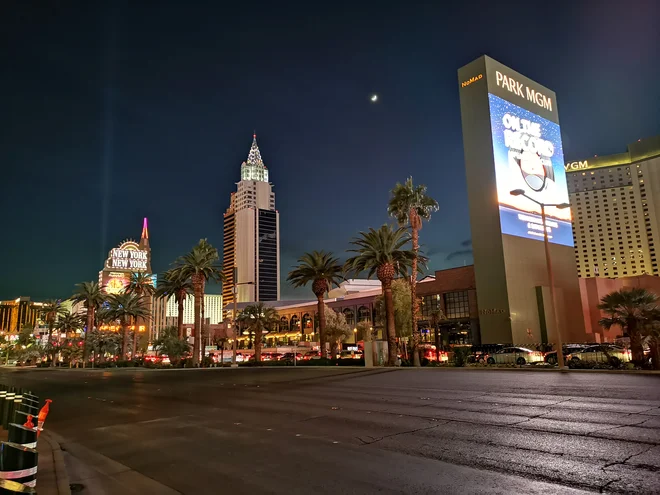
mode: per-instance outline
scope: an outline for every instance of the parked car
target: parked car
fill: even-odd
[[[294,353],[292,352],[288,352],[283,354],[280,360],[282,360],[293,361],[294,357]],[[303,357],[302,353],[296,353],[296,360],[299,361],[303,359]]]
[[[488,357],[501,349],[505,346],[498,344],[489,344],[487,345],[473,345],[471,348],[471,354],[468,356],[467,361],[469,363],[480,363],[487,362]]]
[[[577,344],[568,344],[563,347],[563,355],[565,360],[567,360],[568,355],[579,352],[588,346]],[[544,359],[546,363],[553,365],[557,364],[557,350],[546,352]]]
[[[535,363],[544,362],[544,356],[542,352],[536,351],[521,347],[506,347],[490,355],[487,359],[487,364],[512,364],[523,365],[529,363]]]
[[[307,352],[304,356],[303,359],[307,360],[314,359],[320,359],[321,357],[321,355],[319,351],[309,351],[311,352]]]
[[[581,350],[568,355],[566,359],[575,363],[580,361],[596,363],[608,363],[613,366],[618,366],[623,362],[627,362],[631,361],[631,354],[630,350],[619,346],[608,344],[597,344],[599,345],[588,346]]]
[[[342,359],[359,359],[363,357],[363,353],[360,351],[358,351],[342,350],[339,355],[338,357]]]

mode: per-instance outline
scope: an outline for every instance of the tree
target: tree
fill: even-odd
[[[167,355],[173,365],[178,363],[190,350],[190,344],[184,339],[178,337],[178,327],[166,327],[161,332],[158,338],[153,343],[154,349],[157,351],[158,355]]]
[[[40,317],[46,324],[48,328],[48,342],[51,353],[51,366],[55,366],[55,348],[52,344],[52,334],[58,318],[64,311],[59,300],[46,300],[40,310]]]
[[[83,363],[83,367],[85,367],[87,355],[87,334],[92,331],[94,327],[96,313],[104,302],[106,296],[98,282],[92,281],[77,284],[78,289],[70,299],[75,303],[82,303],[87,310],[86,323],[86,328],[83,347],[83,354],[82,359]]]
[[[124,293],[133,294],[139,298],[145,306],[149,306],[151,299],[155,292],[152,275],[144,272],[136,272],[131,274],[129,282],[124,289]],[[139,328],[142,318],[136,317],[134,321],[133,343],[132,350],[132,358],[135,359],[138,345],[138,336]]]
[[[315,295],[317,299],[317,309],[319,325],[319,341],[321,353],[325,358],[327,352],[326,347],[325,324],[326,320],[324,314],[325,307],[324,300],[324,295],[331,289],[333,285],[339,285],[344,279],[343,272],[343,268],[338,259],[333,256],[332,253],[323,251],[313,251],[310,253],[306,253],[298,259],[298,266],[293,269],[288,275],[287,280],[295,287],[300,287],[308,285],[311,281],[312,287],[312,291]]]
[[[261,363],[261,354],[263,334],[273,329],[280,321],[277,312],[274,308],[267,306],[262,302],[257,302],[246,307],[237,318],[249,332],[254,333],[255,362]]]
[[[337,351],[340,343],[350,337],[353,333],[351,328],[346,321],[345,315],[341,312],[336,312],[332,309],[326,306],[324,311],[325,319],[325,330],[331,349],[331,357],[333,358],[337,355]]]
[[[98,330],[93,330],[89,335],[89,340],[88,345],[92,352],[93,361],[96,362],[97,354],[102,362],[105,358],[105,354],[116,355],[120,352],[121,348],[122,340],[120,335],[114,332]]]
[[[649,347],[652,365],[655,370],[660,370],[660,307],[654,308],[645,315],[646,322],[644,326],[647,337],[647,343]]]
[[[83,320],[81,316],[64,309],[60,315],[58,319],[56,327],[60,332],[65,334],[68,339],[70,333],[75,334],[76,330],[82,329],[83,324]]]
[[[69,365],[69,368],[73,367],[74,362],[77,368],[78,366],[78,361],[82,358],[83,352],[83,340],[79,338],[74,338],[70,339],[66,339],[62,344],[60,350],[62,355],[65,362],[68,361]]]
[[[388,365],[395,366],[397,357],[396,346],[396,335],[392,289],[392,282],[397,274],[406,278],[408,269],[416,256],[412,250],[404,248],[411,238],[404,228],[393,229],[390,225],[385,224],[377,230],[371,228],[366,232],[362,232],[350,242],[355,248],[348,251],[358,253],[346,261],[346,270],[357,274],[366,271],[369,279],[375,274],[381,282],[385,304],[386,326],[386,332],[388,344]]]
[[[204,290],[206,282],[210,280],[221,282],[225,281],[221,266],[217,264],[219,257],[218,250],[210,245],[205,239],[201,239],[198,244],[191,251],[177,260],[175,270],[177,276],[185,280],[189,279],[193,287],[194,299],[194,335],[193,358],[193,365],[199,364],[201,345],[201,336],[202,330],[201,321],[202,303],[204,296]]]
[[[112,318],[120,321],[122,329],[122,344],[121,353],[122,359],[127,359],[128,335],[128,327],[139,318],[147,319],[151,319],[151,313],[149,309],[142,298],[133,293],[123,293],[111,296],[109,301],[110,305],[110,311],[108,316]]]
[[[391,192],[391,196],[388,207],[388,214],[395,218],[400,226],[409,226],[412,236],[412,248],[415,255],[412,262],[410,282],[411,300],[411,320],[412,326],[414,366],[421,366],[419,350],[420,340],[420,334],[417,323],[419,316],[419,304],[416,293],[418,256],[419,252],[419,231],[422,227],[422,221],[430,219],[431,213],[438,210],[438,203],[426,194],[427,189],[425,185],[414,186],[412,176],[406,180],[404,184],[398,183]]]
[[[392,297],[394,308],[394,318],[397,338],[409,337],[412,335],[411,314],[411,296],[410,287],[407,281],[403,278],[397,278],[392,281]],[[379,320],[377,324],[385,326],[384,316],[386,315],[385,301],[382,293],[374,299],[374,303],[378,310]]]
[[[431,324],[434,328],[434,332],[436,351],[436,362],[440,360],[439,356],[441,343],[439,328],[440,321],[446,320],[444,313],[441,309],[436,309],[431,311],[430,316]]]
[[[374,327],[371,321],[367,320],[362,320],[364,321],[359,321],[356,325],[358,337],[360,337],[366,342],[372,342],[374,335]]]
[[[602,298],[598,308],[607,315],[598,322],[606,329],[619,325],[630,340],[630,344],[633,363],[640,364],[644,361],[643,338],[644,323],[647,319],[647,315],[655,308],[658,302],[658,296],[642,288],[627,289],[625,288],[606,295]]]
[[[181,277],[181,272],[176,270],[168,270],[159,278],[158,285],[155,295],[158,298],[163,298],[167,300],[174,296],[178,310],[177,328],[179,340],[184,338],[183,331],[184,307],[185,298],[192,292],[192,285],[188,279]]]

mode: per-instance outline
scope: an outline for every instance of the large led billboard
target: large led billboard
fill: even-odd
[[[493,94],[488,94],[491,130],[501,229],[502,233],[542,241],[544,237],[540,206],[523,195],[514,196],[509,193],[517,189],[523,190],[526,195],[543,204],[560,204],[569,202],[560,130],[559,125]],[[570,208],[547,207],[546,212],[546,228],[550,242],[572,247],[573,241]]]

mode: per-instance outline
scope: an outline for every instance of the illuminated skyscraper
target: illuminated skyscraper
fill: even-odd
[[[279,228],[279,214],[275,208],[275,196],[272,185],[269,181],[269,172],[262,159],[257,143],[255,133],[247,160],[241,164],[241,180],[237,184],[237,191],[231,195],[230,205],[224,216],[223,270],[227,280],[223,285],[223,301],[225,305],[234,302],[233,287],[237,282],[237,302],[270,301],[278,300],[280,295]],[[233,280],[236,272],[238,279]]]
[[[598,277],[615,278],[643,275],[660,275],[658,249],[660,245],[660,135],[630,144],[626,153],[607,156],[598,156],[565,164],[572,211],[576,259],[579,277],[584,278]]]

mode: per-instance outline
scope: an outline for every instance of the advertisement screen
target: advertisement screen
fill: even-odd
[[[491,127],[501,227],[501,233],[542,241],[544,236],[540,205],[522,195],[514,196],[509,193],[513,190],[522,189],[526,195],[544,204],[560,204],[569,202],[560,130],[560,126],[533,113],[492,94],[489,95]],[[573,241],[570,208],[546,207],[546,228],[550,242],[573,247]]]

